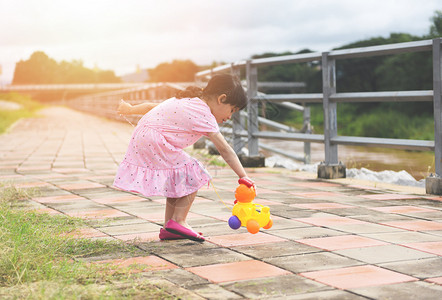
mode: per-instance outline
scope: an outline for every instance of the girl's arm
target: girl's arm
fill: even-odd
[[[212,142],[220,153],[223,158],[226,162],[238,176],[240,178],[248,178],[247,174],[233,149],[231,147],[220,132],[210,133],[209,132],[208,137]]]
[[[147,102],[136,105],[132,105],[128,103],[123,100],[121,100],[118,107],[117,112],[122,115],[142,114],[143,115],[145,114],[158,105],[160,103],[157,103]]]

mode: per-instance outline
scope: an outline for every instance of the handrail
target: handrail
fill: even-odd
[[[425,40],[366,47],[333,50],[328,52],[318,53],[308,53],[253,59],[235,62],[197,73],[196,78],[228,71],[236,74],[240,74],[240,68],[245,68],[250,102],[248,106],[248,125],[249,153],[257,153],[258,138],[266,138],[292,140],[308,142],[319,142],[325,144],[325,165],[338,164],[338,156],[337,145],[347,145],[370,146],[416,150],[435,150],[435,168],[436,176],[442,177],[442,69],[442,58],[441,37],[431,40]],[[339,136],[337,132],[337,104],[347,102],[353,103],[364,102],[405,102],[407,101],[433,101],[434,105],[435,137],[433,141],[393,139],[362,137]],[[405,91],[354,92],[336,93],[336,60],[416,52],[429,51],[433,53],[433,90]],[[305,133],[284,133],[259,131],[257,124],[258,103],[264,101],[279,103],[323,103],[324,111],[324,135],[316,135]],[[258,84],[257,80],[258,67],[273,65],[312,62],[316,61],[320,63],[323,76],[323,93],[268,94],[262,94],[257,91]],[[238,136],[244,136],[243,132]]]
[[[422,40],[424,41],[419,41],[399,43],[384,45],[335,50],[328,52],[328,56],[335,59],[350,58],[396,54],[411,52],[431,51],[432,47],[432,40]],[[293,54],[294,55],[279,56],[267,58],[250,59],[250,63],[255,66],[264,66],[282,64],[320,61],[322,57],[322,53],[316,53]],[[212,69],[201,71],[196,74],[197,78],[207,75],[214,74],[228,70],[231,68],[242,67],[246,66],[246,61],[243,60],[229,64],[218,66]]]

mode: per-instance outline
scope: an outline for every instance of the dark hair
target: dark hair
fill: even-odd
[[[231,75],[225,74],[213,76],[209,81],[206,87],[203,89],[193,86],[188,86],[185,90],[177,92],[176,98],[199,97],[204,97],[208,98],[213,96],[217,97],[222,94],[226,94],[226,99],[224,103],[229,104],[242,110],[247,104],[247,97],[239,79]]]

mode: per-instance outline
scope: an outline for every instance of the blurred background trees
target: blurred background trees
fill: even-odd
[[[386,91],[431,90],[433,85],[432,72],[432,52],[422,52],[361,58],[338,60],[336,64],[337,92],[365,92]],[[433,102],[375,103],[339,103],[338,108],[338,131],[340,135],[350,135],[398,138],[432,139],[434,135],[433,114]],[[17,62],[12,84],[89,83],[113,83],[122,81],[112,71],[94,70],[84,67],[81,60],[65,61],[58,63],[43,52],[37,51],[27,60]],[[305,63],[268,66],[258,68],[258,81],[263,82],[299,82],[305,84],[297,88],[282,90],[261,89],[265,93],[322,93],[322,80],[321,61]],[[203,69],[216,66],[216,62],[209,66],[198,66],[190,60],[175,60],[162,63],[148,70],[149,82],[192,82],[196,73]],[[431,19],[431,23],[428,34],[421,36],[416,36],[405,33],[392,33],[387,37],[376,37],[347,44],[333,50],[354,48],[415,41],[442,37],[442,11],[436,11]],[[262,109],[269,118],[296,126],[302,126],[302,116],[271,103],[262,104]],[[311,120],[317,133],[322,132],[323,122],[322,104],[311,104],[312,112]],[[252,59],[314,52],[308,48],[297,52],[266,53],[253,55]]]
[[[12,84],[51,84],[84,83],[117,83],[121,81],[121,79],[115,75],[114,71],[104,70],[95,70],[89,69],[83,66],[83,62],[79,60],[75,60],[71,62],[61,61],[63,62],[58,63],[42,51],[35,51],[28,60],[18,62],[15,69]]]

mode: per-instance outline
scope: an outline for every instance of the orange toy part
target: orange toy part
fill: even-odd
[[[272,227],[273,223],[272,219],[270,217],[268,224],[263,227],[265,229],[270,229]]]
[[[258,222],[258,221],[251,219],[247,221],[247,226],[246,226],[249,233],[255,234],[259,232],[260,226]]]
[[[235,199],[239,202],[244,203],[248,203],[252,201],[256,196],[256,192],[254,188],[255,187],[252,187],[250,188],[243,184],[240,184],[237,188],[235,194]]]

